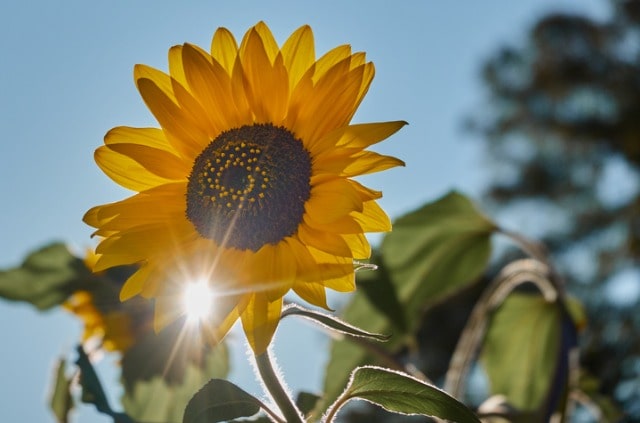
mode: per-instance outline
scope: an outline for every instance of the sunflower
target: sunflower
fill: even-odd
[[[134,341],[133,334],[131,329],[132,325],[131,318],[127,314],[122,311],[113,311],[104,313],[97,309],[95,296],[89,291],[75,291],[63,304],[63,308],[77,316],[84,323],[84,330],[82,338],[83,343],[93,339],[99,340],[101,347],[108,351],[114,351],[125,352],[130,348]]]
[[[239,318],[254,353],[264,353],[277,327],[285,293],[292,291],[311,304],[327,308],[325,287],[343,293],[354,290],[354,263],[371,255],[365,233],[391,230],[390,220],[376,202],[382,194],[364,186],[351,178],[405,164],[401,160],[365,150],[399,130],[406,123],[401,121],[360,124],[349,124],[374,77],[374,67],[361,52],[352,53],[349,45],[338,46],[316,60],[312,30],[308,25],[297,29],[280,48],[268,28],[262,21],[247,31],[239,46],[230,31],[220,27],[214,34],[209,52],[189,43],[169,49],[169,74],[144,65],[135,65],[134,80],[143,99],[161,128],[116,127],[105,135],[105,144],[95,151],[96,164],[114,181],[137,194],[118,202],[97,206],[87,212],[84,219],[102,239],[96,250],[99,255],[94,270],[99,271],[113,266],[136,263],[141,267],[127,281],[119,294],[123,301],[137,295],[155,299],[155,325],[158,330],[186,313],[180,303],[187,284],[205,280],[215,296],[214,308],[202,324],[213,338],[219,341]]]
[[[88,279],[86,289],[74,291],[62,305],[63,308],[75,315],[84,323],[84,330],[82,338],[83,343],[92,340],[97,340],[106,351],[116,351],[124,353],[131,347],[134,341],[134,328],[132,316],[121,307],[117,306],[113,300],[117,300],[117,291],[114,292],[110,283],[98,280]],[[90,249],[84,259],[84,264],[91,270],[97,258]]]

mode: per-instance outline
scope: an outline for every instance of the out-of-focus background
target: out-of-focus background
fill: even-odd
[[[216,27],[226,26],[239,38],[250,26],[263,19],[280,43],[301,24],[313,26],[317,55],[346,42],[376,63],[376,78],[353,121],[364,122],[402,119],[411,123],[375,150],[405,159],[407,167],[362,178],[367,185],[385,191],[380,204],[394,218],[455,188],[474,197],[500,224],[546,242],[574,291],[591,310],[593,328],[582,341],[590,354],[582,358],[630,413],[640,414],[640,368],[637,307],[640,294],[639,250],[640,78],[640,7],[634,2],[595,0],[498,0],[465,3],[409,1],[325,2],[194,1],[186,4],[166,1],[112,1],[24,2],[9,0],[0,5],[0,134],[0,187],[2,218],[0,222],[0,268],[18,265],[28,252],[53,240],[64,241],[79,254],[92,243],[89,229],[80,219],[91,206],[125,198],[129,194],[108,179],[93,162],[93,150],[101,144],[104,133],[115,125],[156,126],[133,85],[132,67],[139,62],[165,70],[168,47],[188,41],[206,47]],[[0,417],[7,422],[53,422],[46,403],[55,357],[71,355],[81,332],[79,322],[60,309],[41,314],[28,305],[0,302],[0,353]],[[275,350],[292,390],[319,390],[327,340],[324,333],[286,321],[278,331]],[[241,336],[229,337],[235,352],[232,379],[247,390],[260,393],[244,360]],[[113,356],[99,366],[105,385],[118,386]],[[73,414],[77,422],[109,422],[86,405]],[[117,388],[110,391],[115,403],[119,395]]]

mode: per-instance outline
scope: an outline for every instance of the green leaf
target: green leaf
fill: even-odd
[[[282,310],[281,318],[294,315],[312,320],[331,330],[344,334],[356,337],[368,338],[378,341],[387,341],[390,337],[386,335],[368,332],[349,324],[334,316],[317,311],[308,309],[296,304],[290,304]]]
[[[462,423],[470,422],[479,423],[480,421],[472,411],[460,402],[435,386],[426,383],[405,374],[378,367],[367,366],[354,369],[347,387],[329,412],[329,416],[337,414],[338,410],[347,402],[352,399],[361,399],[377,405],[391,412],[407,415],[422,415],[436,417]]]
[[[307,392],[299,392],[296,401],[296,405],[298,408],[305,416],[312,412],[315,406],[318,402],[320,398],[318,395]]]
[[[183,423],[209,423],[227,421],[242,417],[248,417],[257,414],[262,407],[262,403],[257,399],[232,383],[222,379],[212,379],[199,391],[197,392],[189,402],[184,412]]]
[[[486,267],[491,252],[490,237],[497,229],[497,225],[480,213],[469,199],[456,192],[452,192],[438,200],[400,218],[395,222],[393,231],[383,239],[381,249],[384,267],[396,289],[409,323],[409,330],[413,331],[419,322],[415,317],[425,305],[440,301],[472,283],[480,276]]]
[[[0,271],[0,297],[10,300],[27,302],[32,304],[40,310],[45,310],[63,303],[71,294],[82,286],[84,280],[91,277],[91,273],[86,267],[82,260],[72,255],[63,243],[54,243],[29,254],[20,267]]]
[[[123,406],[128,415],[139,421],[150,422],[182,422],[184,409],[192,397],[209,379],[226,377],[229,371],[229,356],[228,349],[224,343],[211,347],[205,347],[188,337],[180,338],[183,322],[178,321],[157,334],[148,333],[124,354],[122,362],[122,378],[125,391],[122,401]]]
[[[480,357],[490,382],[491,393],[505,395],[511,405],[520,410],[527,411],[539,409],[547,398],[551,388],[551,383],[556,371],[560,349],[563,313],[560,303],[549,303],[541,295],[515,292],[508,296],[492,316]]]
[[[187,367],[191,365],[206,371],[206,378],[196,387],[198,388],[211,378],[225,378],[229,371],[229,356],[227,347],[223,342],[214,347],[207,344],[201,339],[195,331],[200,329],[187,327],[184,319],[179,319],[157,333],[150,331],[145,332],[123,355],[122,362],[122,377],[125,387],[131,387],[139,381],[152,379],[157,376],[162,376],[170,384],[182,384]]]
[[[55,375],[55,380],[50,401],[50,406],[55,416],[58,423],[67,423],[70,410],[73,408],[73,398],[70,391],[71,379],[66,376],[66,363],[64,359],[59,359],[56,366]]]
[[[113,417],[115,423],[133,423],[129,416],[123,413],[117,412],[112,409],[96,372],[89,360],[82,346],[78,344],[77,348],[78,356],[76,363],[80,370],[80,384],[82,388],[81,398],[83,402],[92,404],[102,413]]]
[[[407,316],[398,297],[396,287],[391,281],[384,266],[380,266],[374,271],[369,270],[356,273],[356,278],[358,283],[357,288],[359,293],[363,294],[369,304],[375,308],[377,312],[387,318],[394,331],[400,333],[406,333],[408,328]],[[382,263],[382,259],[376,249],[371,256],[371,263]]]
[[[106,414],[112,414],[113,412],[107,398],[99,379],[82,346],[78,344],[77,348],[78,356],[76,363],[80,369],[80,384],[82,388],[81,400],[86,403],[94,404],[99,411]]]
[[[409,341],[420,324],[425,309],[438,303],[475,282],[486,268],[491,253],[490,238],[498,226],[480,213],[469,199],[456,192],[452,192],[437,200],[394,221],[393,231],[384,238],[377,264],[381,267],[376,271],[357,273],[358,290],[342,314],[344,320],[355,326],[371,332],[395,334],[388,343],[380,346],[393,353]],[[346,341],[334,341],[331,347],[331,355],[326,370],[324,388],[325,396],[317,408],[324,408],[337,397],[347,382],[347,376],[352,369],[361,365],[380,362],[373,353]],[[382,286],[383,293],[376,296],[373,304],[369,287]],[[386,295],[389,299],[388,305],[383,302]],[[399,310],[404,314],[398,317]]]

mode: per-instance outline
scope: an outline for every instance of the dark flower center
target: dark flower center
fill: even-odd
[[[256,251],[266,244],[274,244],[295,233],[304,213],[304,205],[310,195],[311,160],[301,141],[297,139],[287,129],[269,124],[253,124],[223,132],[206,147],[195,160],[188,182],[186,215],[201,236],[211,239],[226,247]]]

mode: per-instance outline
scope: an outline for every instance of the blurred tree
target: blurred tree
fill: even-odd
[[[604,20],[573,14],[550,13],[535,23],[523,43],[502,48],[487,61],[483,68],[483,77],[488,89],[487,101],[469,121],[469,127],[485,139],[494,178],[483,199],[498,222],[517,221],[518,230],[543,242],[566,279],[569,291],[580,298],[587,308],[589,322],[581,341],[581,365],[598,380],[601,393],[615,397],[632,421],[640,420],[640,315],[637,311],[640,288],[640,85],[640,0],[611,0],[611,14]]]
[[[488,95],[467,122],[468,128],[486,143],[488,166],[493,177],[483,197],[483,207],[496,221],[546,245],[552,260],[565,280],[569,293],[577,296],[586,307],[589,322],[580,335],[582,401],[595,405],[601,414],[599,419],[585,409],[577,409],[576,421],[618,421],[616,408],[624,411],[624,421],[640,421],[640,315],[637,311],[640,300],[640,80],[640,0],[610,0],[610,13],[604,18],[552,12],[540,18],[520,41],[500,49],[483,64],[482,74]],[[503,265],[522,255],[522,251],[504,248],[498,259],[475,284],[434,306],[425,305],[420,325],[413,331],[415,343],[401,349],[388,349],[397,363],[409,363],[437,384],[442,381],[455,345],[471,309],[491,279]],[[344,421],[396,421],[397,417],[371,407],[360,405],[344,412]],[[382,248],[378,262],[384,264],[375,277],[378,283],[387,279],[389,257]],[[468,400],[476,403],[486,397],[486,392],[470,392]],[[608,399],[615,398],[617,407]]]

